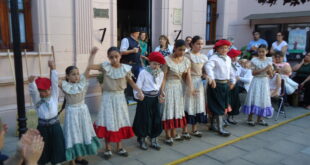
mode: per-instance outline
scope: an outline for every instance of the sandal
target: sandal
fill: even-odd
[[[112,153],[111,150],[106,150],[103,154],[103,158],[106,160],[108,160],[112,157]]]
[[[202,137],[202,133],[201,132],[196,130],[197,131],[192,132],[192,135],[198,137]]]
[[[75,163],[83,165],[88,165],[88,161],[84,159],[78,160],[76,158]]]
[[[117,154],[124,157],[128,157],[128,152],[124,149],[122,148],[118,150]]]
[[[263,120],[259,120],[261,121],[257,122],[258,125],[265,126],[266,126],[270,125]]]
[[[186,132],[183,132],[182,134],[182,138],[186,140],[190,140],[191,138],[190,134]]]

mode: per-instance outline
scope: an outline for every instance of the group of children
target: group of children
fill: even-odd
[[[219,40],[214,47],[215,53],[209,59],[201,52],[204,44],[203,39],[198,36],[194,36],[190,44],[191,50],[186,52],[185,40],[177,40],[174,45],[173,54],[165,57],[159,52],[151,52],[147,58],[149,64],[140,72],[136,82],[132,80],[131,66],[120,63],[121,55],[118,48],[112,47],[108,49],[107,54],[109,61],[101,64],[93,64],[97,48],[92,49],[86,71],[81,75],[77,67],[71,66],[66,69],[66,79],[59,82],[54,62],[49,61],[51,72],[51,79],[30,77],[29,91],[38,114],[39,120],[38,128],[45,141],[44,153],[38,164],[45,164],[49,162],[55,164],[65,161],[71,161],[71,163],[88,164],[82,157],[88,155],[95,155],[101,147],[99,139],[105,139],[105,149],[102,156],[106,159],[112,158],[112,148],[111,143],[116,143],[116,153],[122,156],[128,156],[127,152],[120,142],[136,135],[140,149],[146,150],[150,147],[160,151],[160,145],[157,138],[164,129],[166,137],[164,142],[169,145],[173,145],[174,141],[189,140],[192,136],[201,137],[202,133],[197,128],[197,123],[207,123],[209,117],[211,125],[210,129],[217,132],[223,136],[229,136],[230,132],[226,131],[223,127],[225,121],[234,124],[238,124],[232,117],[239,114],[240,106],[244,113],[249,114],[248,121],[250,125],[267,125],[263,118],[272,115],[273,111],[270,100],[270,93],[267,76],[271,73],[272,67],[270,58],[266,57],[267,48],[263,46],[258,47],[258,57],[251,59],[251,69],[248,61],[244,61],[241,67],[237,61],[237,57],[242,52],[230,48],[231,44],[228,40]],[[88,85],[89,70],[101,71],[103,75],[101,104],[96,120],[92,123],[88,109],[84,101]],[[128,108],[124,92],[128,84],[133,88],[134,96],[138,101],[133,126],[130,122]],[[65,111],[65,119],[63,131],[58,120],[58,87],[65,93],[64,107]],[[239,97],[239,86],[241,82],[248,92],[245,104],[241,107]],[[253,122],[253,114],[258,116],[257,122]],[[207,90],[203,84],[203,80],[207,81]],[[250,77],[253,73],[254,78],[250,84]],[[187,124],[191,124],[191,131],[188,130]],[[150,140],[150,145],[146,144],[148,136]],[[182,129],[181,133],[177,132],[178,127]],[[227,115],[227,121],[223,117]]]

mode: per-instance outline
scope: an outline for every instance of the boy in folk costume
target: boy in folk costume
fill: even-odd
[[[151,140],[151,147],[157,150],[160,150],[160,146],[156,138],[161,134],[162,130],[162,122],[161,120],[162,116],[160,112],[159,103],[159,92],[163,81],[164,75],[163,71],[159,68],[166,63],[164,56],[159,52],[151,52],[148,57],[150,65],[140,72],[136,83],[138,87],[143,91],[144,95],[144,101],[139,101],[136,110],[136,114],[134,120],[133,126],[133,130],[135,134],[138,138],[138,142],[141,149],[146,150],[148,149],[145,139],[148,136]],[[134,90],[134,95],[138,100],[138,92]]]
[[[58,77],[54,61],[49,61],[48,64],[51,70],[51,80],[47,78],[40,78],[42,77],[37,78],[34,76],[29,77],[29,92],[30,94],[39,118],[38,120],[38,124],[37,128],[43,137],[44,143],[44,150],[38,164],[46,164],[50,162],[53,164],[57,164],[62,162],[66,160],[65,153],[65,142],[63,132],[58,119],[58,98],[59,94],[58,87]]]
[[[211,129],[216,130],[220,135],[225,136],[230,136],[230,132],[223,129],[223,116],[228,108],[229,100],[229,90],[232,89],[235,83],[235,79],[234,74],[231,63],[231,59],[227,55],[229,48],[231,44],[228,40],[220,40],[214,45],[215,55],[211,56],[205,67],[207,73],[210,79],[207,95],[208,107],[211,111],[213,113],[211,121]],[[217,122],[217,128],[214,127],[214,123],[215,119]]]
[[[239,85],[235,85],[230,91],[229,94],[230,99],[229,97],[230,104],[232,111],[230,112],[228,112],[227,122],[231,124],[235,125],[238,123],[234,120],[234,116],[239,114],[239,110],[241,105],[239,95]],[[238,84],[238,83],[242,68],[238,62],[238,57],[241,53],[241,51],[233,49],[232,49],[226,54],[231,58],[232,62],[232,68],[234,72],[234,74]]]

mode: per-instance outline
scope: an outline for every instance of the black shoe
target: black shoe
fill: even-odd
[[[227,127],[231,125],[230,124],[226,119],[223,119],[223,127]]]
[[[173,139],[171,138],[167,138],[166,140],[165,138],[165,142],[164,140],[165,144],[166,144],[170,146],[174,145],[173,144]]]
[[[107,150],[103,153],[102,157],[106,160],[109,160],[112,156],[112,151],[111,150]]]
[[[138,142],[139,142],[139,145],[142,150],[147,150],[148,148],[146,142],[145,143],[145,138],[140,138]]]
[[[88,165],[88,161],[84,159],[78,160],[76,158],[75,163],[82,165]]]
[[[150,147],[156,149],[156,150],[160,150],[161,148],[157,140],[157,138],[153,138],[151,139],[151,143]]]
[[[125,149],[122,148],[118,150],[117,154],[124,157],[128,157],[129,154],[128,153]]]
[[[228,118],[227,121],[229,124],[237,125],[239,123],[233,119],[233,117],[230,118]]]

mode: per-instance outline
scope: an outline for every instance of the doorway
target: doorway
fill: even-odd
[[[151,36],[151,6],[152,0],[117,0],[117,38],[118,44],[119,46],[122,38],[130,36],[130,29],[133,27],[138,27],[143,31],[147,32],[149,37],[149,44],[150,46]]]

